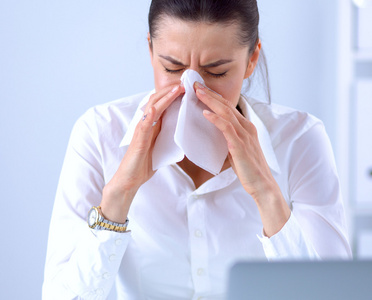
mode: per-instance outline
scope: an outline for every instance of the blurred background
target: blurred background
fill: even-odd
[[[59,176],[70,132],[76,119],[92,106],[154,88],[147,44],[147,16],[150,0],[127,1],[69,0],[60,1],[48,0],[0,1],[0,180],[2,224],[0,266],[0,299],[40,299],[49,223]],[[350,238],[355,256],[359,258],[372,258],[372,140],[370,136],[372,128],[372,7],[371,0],[304,0],[258,1],[261,17],[260,34],[268,61],[273,102],[289,106],[312,113],[324,122],[334,148],[348,216]],[[256,86],[250,93],[260,98],[260,87]]]

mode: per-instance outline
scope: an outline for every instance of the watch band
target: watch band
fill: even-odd
[[[114,223],[104,219],[97,222],[97,225],[101,227],[102,229],[107,230],[119,232],[125,232],[127,228],[127,224],[128,220],[124,224]],[[110,224],[111,223],[113,224]]]
[[[129,221],[127,218],[125,223],[117,223],[110,221],[106,219],[105,218],[102,213],[100,205],[94,208],[96,208],[99,216],[97,221],[95,225],[95,228],[101,230],[106,230],[118,232],[126,232]]]

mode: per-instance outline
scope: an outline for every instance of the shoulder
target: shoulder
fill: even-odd
[[[130,96],[125,97],[89,108],[76,122],[73,130],[81,133],[80,136],[89,134],[91,138],[101,140],[110,141],[115,144],[122,139],[133,117],[141,102],[150,92],[145,92]]]
[[[271,104],[260,102],[252,98],[247,98],[247,101],[254,111],[262,121],[268,131],[272,141],[273,146],[281,143],[287,141],[287,142],[296,140],[305,135],[315,127],[320,128],[324,130],[323,122],[314,116],[306,112],[300,111],[296,109],[273,103]]]
[[[119,122],[124,124],[124,125],[130,122],[140,103],[146,96],[149,92],[146,92],[126,97],[121,98],[117,100],[98,105],[95,106],[89,109],[86,113],[82,115],[81,119],[88,119],[94,117],[96,121],[102,123],[106,123]]]
[[[270,136],[272,145],[282,171],[289,176],[290,181],[290,185],[289,189],[293,191],[302,178],[313,178],[324,179],[325,174],[334,176],[337,181],[337,172],[331,143],[322,121],[311,114],[277,104],[272,104],[262,103],[252,99],[247,100],[252,108],[264,124]]]

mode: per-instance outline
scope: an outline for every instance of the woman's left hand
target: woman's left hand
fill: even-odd
[[[199,83],[195,83],[195,87],[197,96],[211,111],[204,111],[204,116],[222,132],[227,142],[229,153],[229,160],[243,187],[254,199],[260,211],[261,216],[264,226],[265,232],[269,237],[279,231],[288,219],[290,214],[290,210],[284,199],[267,163],[259,143],[256,127],[246,118],[240,113],[232,103]]]

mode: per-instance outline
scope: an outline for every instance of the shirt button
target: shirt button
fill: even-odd
[[[104,294],[104,290],[101,288],[95,290],[96,295],[102,296]]]
[[[196,200],[197,199],[200,197],[196,194],[194,194],[193,193],[192,198]]]
[[[110,276],[110,274],[106,272],[106,274],[105,272],[102,276],[103,279],[108,279]]]
[[[114,261],[116,259],[116,255],[114,254],[113,254],[109,256],[109,260],[112,261]]]
[[[201,236],[202,238],[202,232],[199,230],[195,230],[194,235],[195,233],[195,236],[200,238]]]
[[[200,276],[202,276],[204,273],[204,269],[203,268],[199,268],[197,271],[197,275]]]
[[[115,244],[117,245],[121,245],[122,243],[122,239],[116,239]]]

